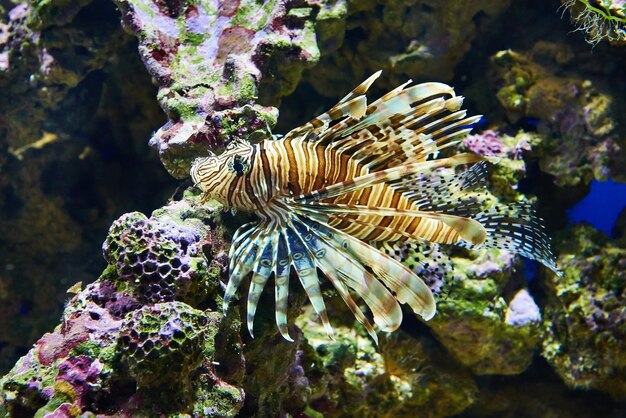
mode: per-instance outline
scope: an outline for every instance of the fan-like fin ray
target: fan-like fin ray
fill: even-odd
[[[255,264],[261,255],[260,250],[260,246],[256,243],[257,239],[263,232],[263,228],[257,224],[249,234],[244,233],[239,237],[237,247],[234,251],[234,257],[235,263],[234,267],[230,272],[230,277],[225,292],[223,304],[223,314],[226,315],[230,303],[234,297],[241,282],[253,269]]]
[[[287,247],[284,229],[281,229],[277,241],[277,248],[274,273],[275,279],[275,320],[280,333],[287,341],[294,342],[290,336],[288,330],[288,321],[287,316],[288,304],[289,284],[290,268],[292,260]]]
[[[530,208],[525,205],[505,205],[499,204],[475,216],[477,221],[483,224],[488,234],[484,247],[502,249],[521,255],[539,262],[553,271],[560,278],[563,274],[557,267],[550,239],[545,230],[540,218],[536,217]],[[467,248],[474,248],[469,243]]]
[[[402,303],[407,303],[418,314],[426,320],[431,319],[435,313],[435,302],[431,292],[424,282],[406,267],[371,246],[348,234],[328,225],[317,223],[320,231],[331,236],[335,237],[335,241],[340,243],[342,248],[355,259],[359,262],[370,267],[374,273],[388,288],[394,292],[397,300]],[[302,221],[310,227],[314,221],[303,217]]]
[[[316,265],[331,282],[337,291],[358,321],[363,324],[369,334],[377,343],[378,339],[375,331],[369,321],[356,303],[343,283],[344,279],[343,275],[338,269],[347,264],[353,264],[353,261],[337,251],[332,244],[328,243],[312,229],[309,228],[298,221],[293,220],[293,224],[297,232],[302,239],[312,234],[313,236],[309,238],[307,248],[315,261]],[[353,277],[359,277],[355,275]],[[361,286],[360,290],[363,290]]]
[[[303,125],[291,131],[284,138],[294,138],[307,133],[313,133],[313,135],[307,135],[307,138],[316,139],[318,133],[327,129],[330,122],[344,118],[348,116],[352,120],[358,120],[364,116],[368,108],[365,94],[369,88],[380,75],[383,71],[378,71],[371,76],[353,90],[328,111],[320,115]]]
[[[260,256],[255,263],[249,288],[247,304],[247,327],[250,334],[254,339],[253,326],[257,305],[264,288],[272,272],[275,264],[277,252],[278,233],[275,229],[275,225],[273,223],[268,229],[268,234],[264,239],[264,243],[260,252]]]
[[[334,334],[327,317],[327,313],[320,287],[316,267],[306,248],[307,243],[300,238],[293,228],[293,225],[289,225],[285,228],[288,247],[292,260],[292,266],[296,272],[303,287],[313,307],[320,319],[328,335],[332,340]]]
[[[338,204],[317,203],[301,205],[309,210],[331,215],[339,215],[346,214],[363,215],[415,217],[435,220],[448,226],[457,231],[464,240],[476,246],[486,241],[487,232],[484,227],[477,221],[473,219],[440,213],[419,211],[420,210],[406,210],[393,208],[375,207],[358,205]]]

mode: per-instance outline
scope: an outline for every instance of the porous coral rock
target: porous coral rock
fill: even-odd
[[[122,362],[127,365],[129,373],[137,383],[139,391],[149,395],[152,389],[157,397],[153,401],[158,401],[160,390],[177,390],[179,397],[184,398],[191,385],[190,373],[201,365],[203,358],[205,339],[205,330],[209,324],[207,316],[201,311],[196,310],[181,302],[166,302],[142,307],[127,315],[122,323],[119,341],[119,350],[122,355]],[[170,382],[179,382],[175,389]]]
[[[221,327],[221,313],[197,309],[198,304],[217,306],[217,289],[224,270],[224,240],[213,222],[215,214],[210,208],[198,206],[198,197],[187,193],[184,199],[154,212],[151,218],[135,213],[127,216],[112,228],[106,247],[111,263],[101,278],[81,291],[68,302],[60,325],[54,331],[43,336],[26,356],[0,382],[0,416],[39,415],[63,416],[90,413],[102,416],[134,416],[144,414],[178,413],[184,416],[233,416],[243,405],[243,391],[237,384],[243,375],[237,327]],[[144,268],[151,260],[172,267],[159,278],[165,284],[158,293],[151,286],[142,286],[142,277],[154,271]],[[148,250],[141,268],[118,274],[116,267],[135,254]],[[180,268],[180,273],[168,280],[167,272]],[[113,242],[125,243],[125,248],[113,248]],[[194,305],[171,300],[178,297]],[[181,269],[187,261],[190,269]],[[191,290],[198,292],[193,296],[188,295]],[[202,291],[212,289],[211,295]]]
[[[209,150],[218,151],[236,137],[249,138],[253,133],[267,137],[276,122],[277,109],[255,104],[261,94],[260,83],[264,83],[261,101],[270,105],[276,104],[280,98],[294,90],[303,70],[317,62],[320,53],[315,38],[316,17],[319,12],[320,26],[333,22],[327,11],[326,2],[304,2],[270,1],[261,6],[252,0],[232,2],[200,1],[165,3],[147,0],[118,0],[126,27],[139,36],[140,52],[148,70],[159,86],[158,100],[170,119],[149,141],[157,147],[164,165],[173,176],[179,178],[187,177],[192,160]]]
[[[540,167],[544,172],[554,175],[558,185],[588,184],[592,179],[605,180],[614,175],[622,175],[618,165],[621,147],[619,138],[615,136],[616,124],[612,97],[603,85],[581,78],[577,75],[560,75],[558,49],[544,42],[536,44],[532,51],[525,53],[508,50],[498,52],[492,57],[493,83],[498,90],[497,97],[509,120],[515,123],[524,117],[536,121],[545,137],[541,147],[545,152],[540,153]]]
[[[145,215],[136,212],[124,215],[112,225],[103,247],[104,257],[110,265],[115,267],[115,276],[119,279],[119,283],[129,295],[137,297],[142,303],[151,302],[162,302],[176,300],[199,300],[208,291],[216,288],[203,280],[207,267],[200,242],[203,238],[202,231],[194,228],[190,225],[177,224],[170,221],[161,222],[157,219],[148,219]],[[172,207],[181,206],[179,202]]]
[[[544,313],[543,355],[567,384],[576,388],[592,388],[604,391],[616,398],[626,399],[626,313],[624,306],[626,302],[626,252],[622,241],[612,241],[590,226],[582,224],[574,227],[568,235],[562,235],[560,263],[563,268],[564,276],[560,278],[549,276],[545,278],[549,298]]]

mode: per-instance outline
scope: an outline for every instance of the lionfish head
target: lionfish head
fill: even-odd
[[[230,143],[222,154],[217,155],[211,152],[207,157],[199,158],[193,161],[190,173],[193,181],[205,194],[205,199],[214,199],[223,204],[228,205],[226,193],[229,188],[228,186],[239,177],[246,175],[250,170],[252,147],[251,143],[241,140],[235,140]]]

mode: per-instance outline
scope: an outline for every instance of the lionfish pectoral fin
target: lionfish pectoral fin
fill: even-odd
[[[287,311],[288,309],[289,282],[290,268],[292,262],[289,253],[286,242],[285,234],[282,232],[278,234],[277,242],[276,263],[274,268],[275,282],[275,318],[278,329],[282,337],[288,341],[292,342],[294,341],[289,334],[288,329]]]
[[[262,234],[263,229],[257,225],[253,225],[251,229],[243,232],[238,232],[231,248],[230,276],[225,291],[223,305],[223,314],[226,315],[231,301],[235,296],[238,288],[242,281],[253,269],[260,256],[261,247],[256,243],[256,238]]]
[[[430,288],[416,275],[400,263],[371,246],[352,236],[329,225],[311,220],[304,213],[300,218],[304,224],[312,227],[332,243],[335,249],[343,254],[343,259],[349,261],[342,265],[345,280],[354,279],[346,282],[348,286],[354,289],[366,302],[374,314],[376,323],[386,330],[392,330],[397,328],[402,320],[401,311],[395,300],[396,299],[401,303],[407,303],[415,313],[419,314],[423,319],[428,320],[434,316],[436,309],[436,304]],[[373,277],[363,266],[369,266],[374,273]],[[395,293],[395,299],[389,292],[386,288]],[[376,320],[378,311],[380,322]],[[362,280],[354,280],[356,276]],[[373,295],[373,299],[367,300]]]
[[[256,261],[252,270],[252,276],[248,293],[246,322],[250,337],[254,338],[253,327],[257,305],[267,281],[272,273],[276,258],[277,251],[278,233],[273,226],[269,226],[265,235],[261,238],[262,242],[259,256]]]
[[[307,249],[315,262],[318,269],[328,278],[351,311],[360,323],[364,325],[369,334],[377,343],[378,339],[375,331],[369,321],[353,299],[343,282],[339,271],[337,270],[338,262],[345,261],[336,256],[334,248],[327,243],[311,229],[294,218],[291,223],[300,237],[307,242]]]
[[[320,223],[302,216],[298,216],[298,220],[293,221],[294,228],[307,244],[308,249],[320,271],[327,277],[359,322],[364,325],[369,335],[377,342],[376,332],[362,311],[358,306],[348,291],[347,287],[355,291],[358,296],[362,298],[371,311],[377,326],[386,331],[396,330],[402,319],[402,312],[397,302],[391,293],[371,274],[348,254],[344,252],[341,242]]]
[[[323,298],[320,286],[315,262],[314,262],[307,249],[307,242],[298,235],[293,226],[288,224],[284,229],[288,248],[292,261],[292,266],[296,272],[301,283],[313,307],[321,321],[329,337],[334,340],[334,333],[328,319],[326,307]]]

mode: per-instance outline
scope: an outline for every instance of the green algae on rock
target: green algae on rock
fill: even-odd
[[[221,327],[221,314],[197,309],[198,304],[216,307],[217,290],[209,294],[193,289],[200,284],[204,290],[216,289],[225,267],[221,231],[215,225],[212,211],[197,205],[197,197],[187,193],[187,200],[175,202],[155,212],[151,218],[135,213],[123,216],[111,229],[111,234],[104,247],[111,264],[100,279],[86,287],[68,302],[60,325],[51,333],[44,335],[33,348],[0,382],[0,416],[13,416],[20,413],[42,417],[47,413],[68,414],[96,413],[105,417],[114,409],[113,416],[143,414],[178,413],[199,416],[232,416],[243,405],[243,392],[234,377],[230,382],[220,376],[219,368],[236,370],[242,366],[232,345],[240,344],[232,336],[239,329]],[[180,272],[170,280],[166,278],[177,268]],[[181,298],[196,307],[190,306],[173,298]],[[224,346],[223,340],[235,341]],[[234,354],[224,354],[225,347]]]
[[[484,250],[475,253],[471,258],[452,257],[454,279],[448,284],[447,295],[438,305],[438,313],[429,324],[436,337],[458,361],[469,368],[476,374],[519,374],[529,366],[540,341],[538,335],[541,317],[539,309],[528,292],[523,289],[510,295],[505,293],[510,277],[515,274],[516,267],[514,259],[508,253],[495,250]]]
[[[546,42],[538,42],[530,52],[524,53],[507,50],[498,52],[492,57],[493,83],[498,90],[497,97],[509,120],[514,123],[523,118],[535,119],[545,133],[540,152],[540,166],[543,171],[556,177],[557,184],[564,186],[568,185],[587,184],[593,179],[606,180],[611,176],[622,175],[619,165],[621,160],[620,145],[623,140],[616,135],[616,116],[612,97],[603,85],[596,86],[591,80],[581,79],[578,75],[563,76],[560,67],[573,59],[572,53]]]
[[[310,320],[311,316],[305,313],[297,320],[311,348],[304,350],[303,356],[311,365],[308,375],[313,392],[309,403],[326,417],[360,416],[365,417],[390,416],[410,416],[418,409],[423,417],[443,417],[460,413],[473,403],[477,392],[476,384],[468,370],[451,361],[428,336],[410,336],[400,330],[380,340],[380,347],[376,347],[366,333],[361,333],[353,326],[335,327],[336,335],[335,341],[329,341],[323,328],[320,324]]]
[[[326,27],[336,20],[328,14],[326,2],[293,3],[281,0],[267,2],[261,7],[252,0],[224,3],[195,1],[166,4],[149,0],[118,0],[125,26],[139,37],[139,50],[149,72],[159,86],[158,100],[170,120],[152,136],[151,144],[157,147],[165,167],[176,178],[187,178],[192,160],[210,150],[222,150],[233,138],[248,138],[256,133],[268,137],[277,117],[277,108],[256,104],[257,99],[269,105],[276,105],[281,97],[292,92],[300,79],[302,71],[316,63],[320,55],[316,40],[316,21],[319,13],[320,28]]]
[[[618,399],[626,399],[626,311],[624,307],[626,300],[626,251],[623,240],[611,240],[602,233],[587,225],[578,225],[573,228],[569,234],[562,234],[560,264],[563,268],[564,276],[558,280],[549,277],[545,280],[549,298],[544,314],[543,355],[567,384],[576,388],[595,389],[603,391]]]
[[[348,91],[352,86],[353,80],[362,78],[382,68],[387,75],[386,88],[394,87],[409,78],[444,81],[452,80],[454,68],[469,50],[472,41],[477,34],[478,21],[496,19],[508,7],[509,1],[480,0],[475,1],[442,2],[434,0],[407,1],[403,0],[383,1],[365,1],[347,1],[347,9],[336,7],[337,19],[350,35],[344,43],[344,34],[340,32],[328,36],[322,31],[322,40],[332,39],[331,48],[323,48],[328,42],[319,42],[322,56],[319,66],[305,75],[306,80],[313,85],[317,92],[328,97],[334,97],[338,89]]]

